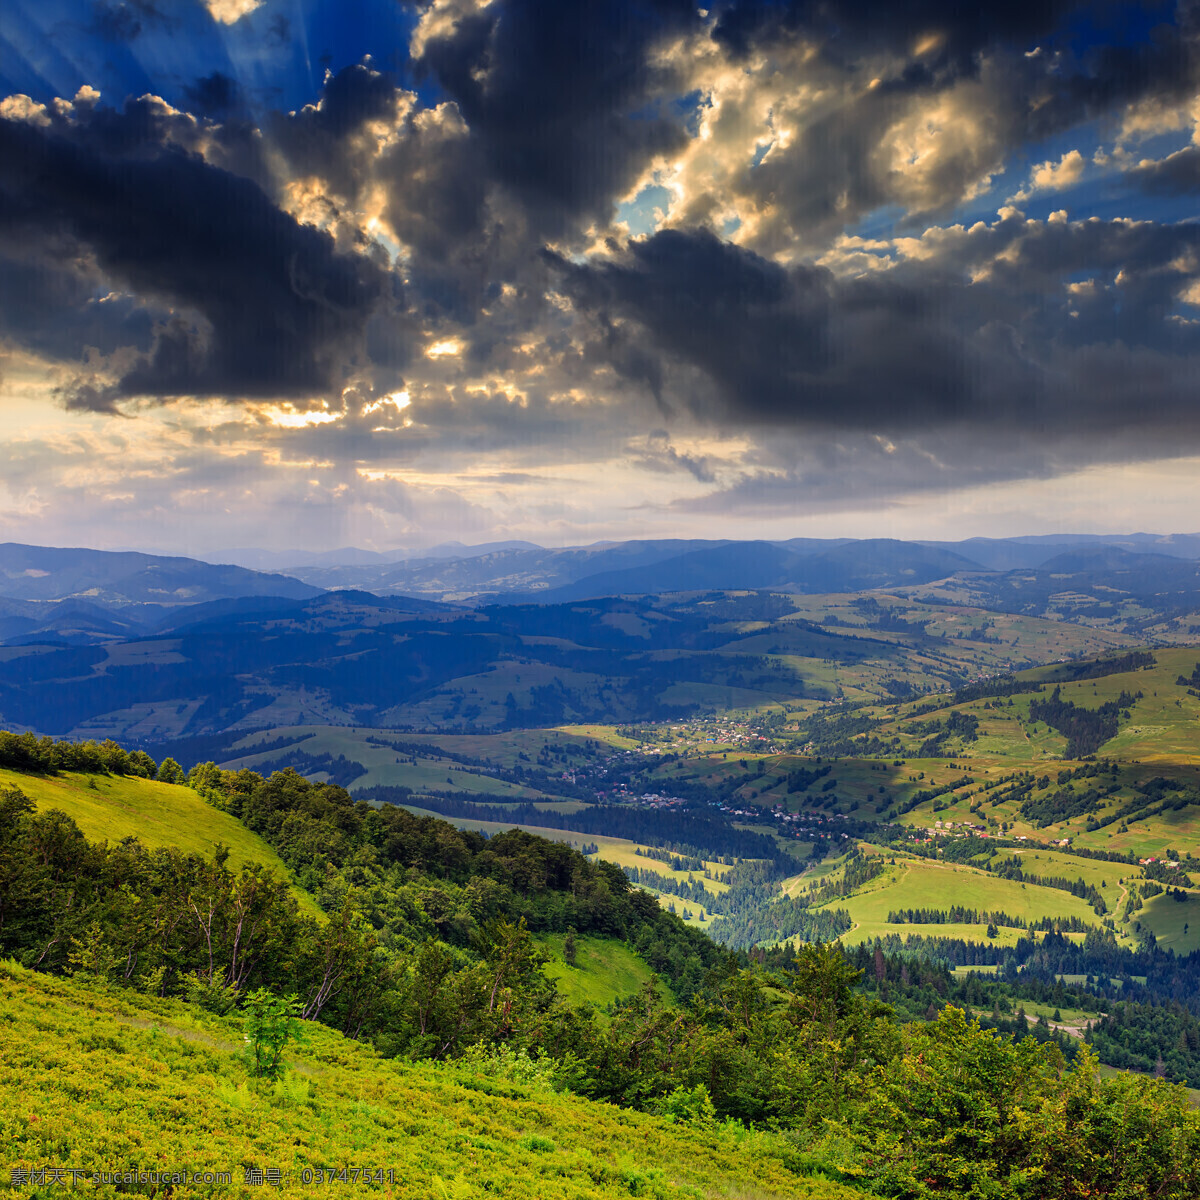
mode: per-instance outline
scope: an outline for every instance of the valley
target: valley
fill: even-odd
[[[262,903],[278,907],[277,985],[320,997],[320,955],[343,955],[325,1021],[410,1062],[455,1062],[464,1079],[498,1079],[553,1107],[564,1090],[663,1115],[699,1078],[659,1062],[655,1084],[616,1083],[595,1056],[604,1042],[675,1024],[687,1041],[753,976],[767,1005],[758,1037],[779,1017],[774,996],[802,1006],[805,955],[834,953],[858,978],[855,1004],[883,1003],[910,1040],[960,1008],[986,1035],[1113,1071],[1117,1085],[1139,1072],[1200,1089],[1200,646],[1181,643],[1177,618],[1153,627],[1037,602],[1018,612],[982,590],[952,596],[955,581],[824,593],[733,589],[470,607],[357,592],[197,603],[157,634],[76,645],[32,641],[0,648],[0,783],[36,841],[75,828],[143,906],[164,869],[216,889],[212,904],[238,906],[270,877]],[[97,976],[159,1004],[187,1004],[170,1018],[183,1029],[195,1004],[221,1019],[235,987],[170,974],[196,949],[140,947],[97,882],[52,887],[58,932],[38,950],[36,924],[9,926],[10,987],[41,987],[24,967]],[[709,1067],[703,1088],[740,1158],[757,1119]],[[790,1166],[801,1195],[830,1196],[860,1180],[821,1142],[816,1173]],[[270,1097],[249,1078],[221,1102],[277,1120],[290,1091]],[[550,1056],[511,1060],[520,1025],[560,1041]],[[480,988],[493,966],[512,989],[502,1028]],[[586,1048],[586,1082],[555,1075]],[[178,929],[205,932],[184,909]]]

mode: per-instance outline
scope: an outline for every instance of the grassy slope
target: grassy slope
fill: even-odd
[[[25,793],[40,810],[58,809],[70,816],[90,841],[115,843],[132,835],[150,849],[174,846],[185,852],[210,858],[219,843],[229,848],[229,865],[233,867],[256,863],[270,868],[285,879],[291,875],[275,851],[234,817],[211,806],[189,788],[131,777],[97,776],[69,773],[53,776],[29,775],[0,768],[0,786],[15,786]],[[295,888],[302,911],[315,916],[320,912],[307,894]]]
[[[693,1131],[656,1118],[550,1091],[547,1087],[490,1080],[461,1066],[411,1065],[379,1059],[371,1050],[319,1027],[309,1027],[308,1045],[291,1057],[290,1094],[236,1088],[246,1080],[237,1054],[242,1034],[237,1021],[212,1017],[178,1003],[89,988],[0,965],[0,1171],[60,1166],[112,1171],[162,1168],[231,1172],[234,1192],[255,1196],[263,1189],[243,1187],[243,1169],[276,1167],[285,1173],[281,1195],[311,1197],[318,1185],[301,1183],[300,1170],[320,1166],[394,1168],[396,1183],[372,1188],[373,1193],[401,1197],[472,1197],[486,1194],[542,1200],[639,1195],[848,1200],[859,1194],[827,1181],[797,1178],[783,1164],[771,1135]],[[214,1188],[184,1186],[175,1195],[212,1194]],[[92,1195],[116,1195],[117,1187],[88,1185]]]
[[[650,967],[622,942],[614,939],[585,936],[577,937],[576,966],[568,966],[563,958],[565,934],[549,934],[538,937],[539,943],[555,957],[544,968],[544,973],[557,983],[560,994],[571,1004],[590,1004],[603,1007],[618,999],[636,994],[655,977]],[[664,993],[670,992],[665,984],[660,984]]]
[[[845,900],[830,901],[832,907],[845,907],[856,924],[842,939],[851,944],[892,933],[966,938],[986,942],[986,922],[978,925],[938,925],[888,924],[887,917],[890,910],[905,908],[948,908],[954,904],[985,911],[999,911],[1030,921],[1046,916],[1077,916],[1091,924],[1099,925],[1099,920],[1085,901],[1059,890],[1005,880],[969,866],[900,856],[885,872]],[[1024,931],[1002,928],[996,941],[1002,944],[1013,944]]]

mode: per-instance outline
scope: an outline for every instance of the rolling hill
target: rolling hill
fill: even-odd
[[[221,600],[180,613],[169,632],[97,646],[30,646],[0,648],[0,719],[9,727],[156,742],[223,732],[305,724],[367,726],[464,733],[599,722],[641,721],[799,701],[904,696],[939,686],[956,686],[981,671],[1005,670],[1133,643],[1121,634],[1051,621],[872,595],[813,598],[771,593],[721,592],[470,609],[354,592],[333,592],[308,600]]]
[[[320,595],[320,589],[285,575],[266,574],[231,565],[216,565],[194,559],[86,549],[53,548],[9,543],[0,544],[0,645],[19,645],[38,642],[74,645],[102,644],[147,633],[180,608],[239,597],[278,597],[297,600]]]

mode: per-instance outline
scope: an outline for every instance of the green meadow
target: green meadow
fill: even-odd
[[[553,957],[543,968],[543,973],[555,981],[560,994],[571,1004],[590,1004],[602,1009],[619,999],[637,994],[646,984],[655,980],[656,976],[646,963],[626,945],[618,940],[581,935],[576,937],[576,960],[573,966],[565,961],[565,934],[545,934],[536,939]],[[663,984],[659,983],[664,993],[670,990]]]
[[[70,816],[89,840],[113,844],[127,837],[136,837],[149,848],[175,847],[208,858],[220,844],[229,849],[229,865],[236,867],[257,863],[271,868],[284,877],[289,875],[275,850],[234,817],[211,806],[190,788],[128,776],[75,774],[68,771],[56,776],[38,776],[0,768],[0,786],[17,787],[42,810],[58,809]]]
[[[306,1025],[304,1045],[286,1051],[287,1075],[276,1083],[250,1078],[243,1063],[241,1021],[212,1016],[175,1000],[154,1000],[0,964],[0,1167],[7,1182],[12,1171],[71,1167],[90,1172],[169,1171],[228,1173],[230,1183],[187,1183],[167,1189],[173,1196],[260,1195],[264,1188],[245,1183],[248,1171],[280,1172],[272,1195],[306,1197],[338,1183],[316,1183],[316,1172],[347,1169],[347,1186],[377,1196],[446,1200],[502,1195],[518,1200],[583,1200],[633,1196],[761,1200],[846,1200],[860,1194],[826,1180],[804,1178],[788,1168],[786,1140],[736,1127],[705,1130],[557,1092],[545,1072],[499,1070],[489,1063],[418,1064],[382,1059],[370,1048],[318,1025]],[[78,1184],[97,1197],[160,1191],[151,1185],[87,1182]]]

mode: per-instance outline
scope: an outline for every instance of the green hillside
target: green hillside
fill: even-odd
[[[569,1004],[588,1004],[603,1008],[623,998],[635,995],[656,978],[646,962],[622,942],[616,939],[584,936],[576,937],[576,960],[572,966],[565,961],[565,934],[546,934],[537,940],[553,957],[543,968],[543,973],[556,983],[559,993]]]
[[[0,964],[0,1167],[7,1182],[14,1167],[31,1171],[64,1166],[108,1172],[138,1168],[230,1173],[231,1185],[176,1186],[175,1195],[258,1194],[243,1183],[247,1169],[278,1169],[283,1180],[275,1195],[312,1196],[315,1185],[302,1173],[323,1167],[385,1171],[382,1183],[350,1182],[381,1196],[461,1198],[491,1195],[536,1199],[633,1196],[837,1199],[861,1194],[826,1180],[802,1178],[789,1169],[787,1140],[734,1127],[705,1130],[555,1092],[543,1071],[517,1083],[490,1066],[409,1064],[381,1059],[371,1048],[319,1026],[307,1027],[304,1047],[287,1052],[288,1076],[277,1085],[247,1077],[240,1019],[215,1017],[176,1001],[154,1001]],[[87,1185],[91,1194],[107,1196],[152,1189],[150,1185]]]
[[[889,933],[925,933],[987,941],[987,918],[976,924],[897,924],[888,920],[889,914],[898,910],[946,910],[952,905],[984,912],[1002,912],[1022,921],[1035,922],[1041,918],[1076,918],[1088,925],[1099,926],[1100,920],[1085,901],[1058,890],[1006,880],[967,865],[901,856],[879,876],[844,900],[830,901],[846,908],[854,924],[843,939],[849,944],[871,940]],[[996,940],[1012,943],[1020,936],[1022,926],[1001,926]]]
[[[234,817],[213,807],[190,788],[129,776],[67,772],[44,776],[0,768],[0,787],[11,786],[23,791],[41,811],[56,809],[70,817],[89,840],[114,844],[128,837],[136,837],[149,849],[172,847],[209,859],[219,845],[228,848],[231,868],[260,863],[287,879],[291,874],[273,848]],[[295,888],[302,909],[314,915],[319,911],[305,892]]]
[[[314,1167],[395,1171],[369,1181],[395,1196],[851,1196],[854,1192],[917,1197],[963,1194],[1002,1197],[1014,1179],[1035,1179],[1047,1200],[1093,1193],[1190,1199],[1199,1184],[1200,1123],[1179,1088],[1127,1076],[1102,1084],[1091,1055],[1045,1019],[1031,1028],[1019,1003],[1028,997],[1066,1018],[1094,1012],[1104,1061],[1149,1072],[1166,1045],[1162,1071],[1189,1080],[1200,1070],[1189,1013],[1122,1002],[1137,964],[1159,984],[1167,956],[1109,955],[1122,1003],[1039,978],[953,978],[945,965],[864,946],[845,951],[828,944],[734,956],[630,886],[619,868],[518,830],[486,838],[398,807],[357,804],[342,790],[285,771],[266,779],[211,768],[193,781],[214,804],[261,834],[320,899],[331,920],[325,927],[298,917],[285,888],[221,864],[124,845],[95,846],[13,792],[3,793],[0,852],[9,879],[0,950],[18,961],[0,968],[0,1141],[18,1171],[131,1164],[214,1171],[275,1171],[296,1192]],[[1020,886],[1032,918],[1042,886],[943,861],[854,852],[798,876],[787,857],[717,864],[741,873],[720,899],[741,905],[754,873],[791,868],[789,903],[812,882],[821,885],[812,902],[862,905],[860,923],[887,921],[885,891],[933,898],[939,871],[978,903],[1009,901]],[[283,1077],[248,1060],[280,1019],[256,1024],[255,1011],[294,1005],[307,1041],[286,1051]],[[1054,929],[1035,948],[1069,956],[1077,946]],[[565,964],[568,932],[575,931],[576,965]]]

